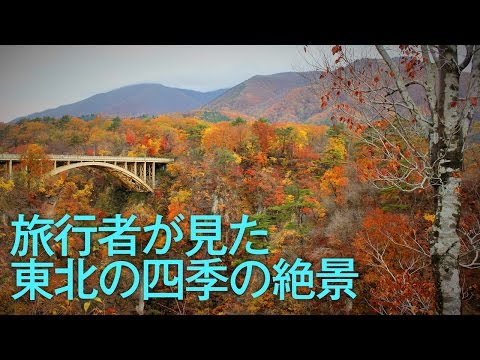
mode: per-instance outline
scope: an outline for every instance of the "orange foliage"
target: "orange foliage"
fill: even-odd
[[[253,123],[252,129],[253,133],[258,139],[259,144],[260,148],[263,153],[267,153],[270,147],[274,137],[274,132],[272,126],[269,124],[261,121],[257,121]]]
[[[380,209],[374,209],[364,219],[361,230],[355,238],[353,245],[357,252],[356,258],[363,266],[364,280],[369,288],[367,298],[369,305],[377,312],[387,314],[434,314],[434,285],[430,268],[430,261],[425,231],[417,231],[415,224],[404,215],[388,213]],[[417,226],[426,226],[423,222]]]
[[[337,203],[342,204],[345,200],[343,194],[343,190],[348,184],[348,179],[345,175],[345,171],[344,167],[340,166],[335,166],[335,167],[326,171],[322,177],[320,181],[320,188],[326,195],[333,194]]]

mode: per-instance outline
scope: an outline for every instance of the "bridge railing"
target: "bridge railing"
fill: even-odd
[[[48,158],[53,161],[89,161],[118,162],[146,162],[165,163],[169,163],[174,161],[174,159],[168,158],[144,157],[129,157],[107,156],[99,156],[77,155],[65,155],[47,154]],[[0,160],[15,160],[19,161],[21,158],[21,154],[0,154]]]
[[[19,154],[0,154],[0,160],[19,160],[21,159],[21,155]]]

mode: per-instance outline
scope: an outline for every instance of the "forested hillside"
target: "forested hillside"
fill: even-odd
[[[69,117],[0,125],[0,153],[22,154],[22,163],[15,166],[13,179],[9,179],[7,167],[1,169],[0,184],[0,289],[0,313],[21,314],[126,314],[142,312],[153,314],[433,314],[435,310],[435,290],[427,239],[434,220],[431,189],[403,193],[396,187],[376,188],[370,180],[376,166],[374,152],[343,124],[336,123],[332,126],[294,123],[271,123],[264,119],[246,120],[242,118],[212,123],[192,117],[161,116],[147,119],[97,117],[90,121]],[[16,235],[11,224],[22,212],[28,220],[35,214],[57,220],[65,215],[88,214],[96,216],[95,226],[101,226],[101,219],[118,213],[125,217],[135,214],[135,226],[144,227],[155,223],[157,214],[162,215],[166,224],[174,220],[177,215],[220,214],[224,231],[218,246],[233,246],[236,234],[228,225],[240,222],[244,213],[257,222],[257,228],[268,230],[268,235],[254,244],[255,248],[267,248],[269,252],[261,261],[271,270],[281,257],[291,265],[298,258],[311,263],[315,271],[320,271],[322,258],[353,258],[359,277],[353,281],[354,299],[344,295],[336,302],[328,297],[297,300],[287,291],[283,300],[275,293],[273,284],[259,297],[253,299],[251,287],[241,297],[231,291],[211,292],[208,300],[202,301],[191,291],[182,299],[150,299],[143,303],[136,294],[123,299],[118,290],[111,296],[100,295],[90,300],[78,299],[68,300],[65,293],[47,299],[41,296],[32,302],[26,296],[15,301],[11,296],[19,290],[15,285],[15,272],[9,263],[20,258],[9,255]],[[176,160],[158,173],[158,185],[153,194],[128,192],[110,174],[87,168],[74,170],[52,177],[43,176],[48,169],[48,154],[110,155],[148,157],[170,157]],[[478,143],[468,140],[465,154],[465,169],[461,191],[461,228],[464,232],[460,262],[467,266],[475,257],[475,243],[468,241],[474,233],[480,233],[480,173],[480,149]],[[462,267],[463,313],[478,313],[480,309],[479,273]],[[66,250],[50,238],[49,243],[54,251],[55,267],[66,267],[67,257],[78,259],[84,244],[81,235],[71,234]],[[190,226],[186,220],[178,224],[183,232],[183,241],[171,241],[169,252],[162,258],[183,259],[194,244],[189,240]],[[107,244],[94,244],[85,265],[102,268],[113,260],[107,256]],[[222,264],[230,276],[237,265],[256,257],[240,246],[235,255],[222,256]],[[50,284],[44,289],[51,293],[63,283],[65,275],[50,271]],[[115,255],[115,259],[127,259],[138,267],[144,259],[153,257],[139,252],[138,256]],[[94,273],[85,283],[85,292],[89,293],[99,283],[99,273]],[[117,289],[128,290],[132,280],[128,275],[120,279]],[[136,235],[137,245],[142,248],[149,239],[149,233]],[[257,289],[260,278],[257,273],[251,280],[252,287]],[[39,253],[37,261],[53,261],[44,253]],[[155,244],[160,247],[167,239],[161,233]],[[208,257],[203,250],[194,255],[195,260]],[[419,146],[424,146],[426,139],[411,139]],[[480,130],[476,124],[470,139]]]

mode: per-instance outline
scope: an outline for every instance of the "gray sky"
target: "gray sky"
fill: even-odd
[[[288,71],[296,71],[304,67],[303,46],[288,45],[284,46],[237,46],[135,46],[0,46],[0,121],[9,121],[17,117],[78,101],[98,93],[109,91],[122,86],[138,83],[159,83],[168,86],[206,91],[233,86],[257,74],[270,74]]]

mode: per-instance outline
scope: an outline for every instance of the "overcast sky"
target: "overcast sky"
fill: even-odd
[[[112,90],[127,85],[142,83],[160,83],[167,86],[206,91],[230,87],[258,74],[270,74],[289,71],[310,70],[305,62],[303,46],[287,45],[224,46],[220,45],[204,46],[200,45],[189,46],[62,46],[0,46],[0,121],[9,121],[17,117],[82,100],[95,94]],[[325,46],[326,53],[329,53],[330,46]]]

